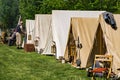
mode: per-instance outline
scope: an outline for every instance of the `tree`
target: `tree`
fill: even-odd
[[[25,22],[26,19],[33,19],[35,18],[35,14],[51,14],[52,12],[52,10],[94,10],[92,11],[97,10],[102,10],[111,12],[116,13],[120,13],[120,0],[0,0],[0,26],[1,24],[5,27],[9,27],[7,28],[13,27],[17,24],[18,18],[20,14],[22,16],[22,20]]]
[[[42,0],[19,0],[19,10],[23,20],[25,22],[26,19],[34,19],[35,15],[35,14],[39,13],[40,7],[42,3]]]
[[[109,0],[19,0],[19,4],[20,2],[19,6],[20,14],[21,14],[23,19],[24,19],[24,21],[27,19],[33,19],[35,18],[35,14],[51,14],[52,12],[52,10],[101,10],[113,12],[117,11],[118,7],[116,7],[119,2],[118,0],[111,0],[113,1]]]
[[[18,4],[18,0],[0,0],[0,21],[3,27],[6,28],[11,28],[16,26],[17,18],[19,17],[17,17],[19,13]]]
[[[43,0],[43,3],[40,9],[40,13],[47,14],[51,14],[52,12],[52,10],[62,10],[66,9],[66,6],[64,0]]]
[[[78,10],[102,10],[112,12],[114,12],[118,10],[118,7],[117,6],[120,0],[68,0],[68,7],[69,5],[72,6],[70,5],[71,3],[73,8],[71,9]]]

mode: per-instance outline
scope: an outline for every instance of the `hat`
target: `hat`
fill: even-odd
[[[20,21],[20,23],[23,23],[23,21]]]

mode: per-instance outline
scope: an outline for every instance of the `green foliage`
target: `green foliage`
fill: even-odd
[[[47,14],[51,14],[52,12],[52,10],[62,10],[66,9],[66,5],[64,1],[65,0],[43,0],[43,3],[40,9],[40,13]]]
[[[120,13],[120,0],[0,0],[0,25],[3,24],[2,26],[7,27],[7,28],[12,27],[16,25],[18,19],[18,15],[21,15],[24,22],[25,22],[26,19],[33,19],[35,18],[35,14],[51,14],[52,12],[52,10],[101,10],[108,11],[114,13]]]
[[[115,12],[117,9],[117,0],[96,0],[91,4],[93,5],[93,9],[103,10],[111,12]]]
[[[63,0],[19,0],[19,4],[20,2],[19,7],[21,15],[25,18],[23,19],[34,19],[35,16],[33,15],[38,14],[48,14],[52,13],[52,10],[59,9],[57,10],[64,9],[65,9],[65,5],[66,6]]]
[[[77,1],[76,4],[72,5],[75,7],[72,9],[79,10],[77,9],[82,10],[102,10],[106,11],[113,12],[113,13],[118,10],[118,9],[117,5],[119,1],[117,0],[74,0]],[[75,2],[74,1],[74,3],[75,3]]]
[[[17,19],[18,13],[19,15],[18,6],[18,0],[0,0],[0,21],[2,25],[4,28],[9,28],[17,26],[16,25]]]
[[[23,20],[25,21],[27,19],[34,19],[35,16],[34,15],[40,12],[39,11],[40,8],[39,8],[42,2],[42,0],[19,0],[19,10]]]

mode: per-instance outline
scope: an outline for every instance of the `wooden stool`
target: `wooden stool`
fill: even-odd
[[[34,52],[35,50],[34,44],[25,44],[24,49],[26,52]]]

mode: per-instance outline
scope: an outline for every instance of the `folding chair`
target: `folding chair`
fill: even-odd
[[[95,73],[104,73],[102,74],[107,73],[106,76],[107,80],[110,76],[110,74],[112,69],[113,57],[112,55],[95,55],[94,64],[94,66],[92,67],[94,67],[92,71],[91,72],[93,73],[92,80],[95,80]],[[104,67],[100,68],[95,68],[95,65],[96,61],[100,61],[103,62]],[[108,61],[109,63],[109,65],[105,65],[107,64]]]

